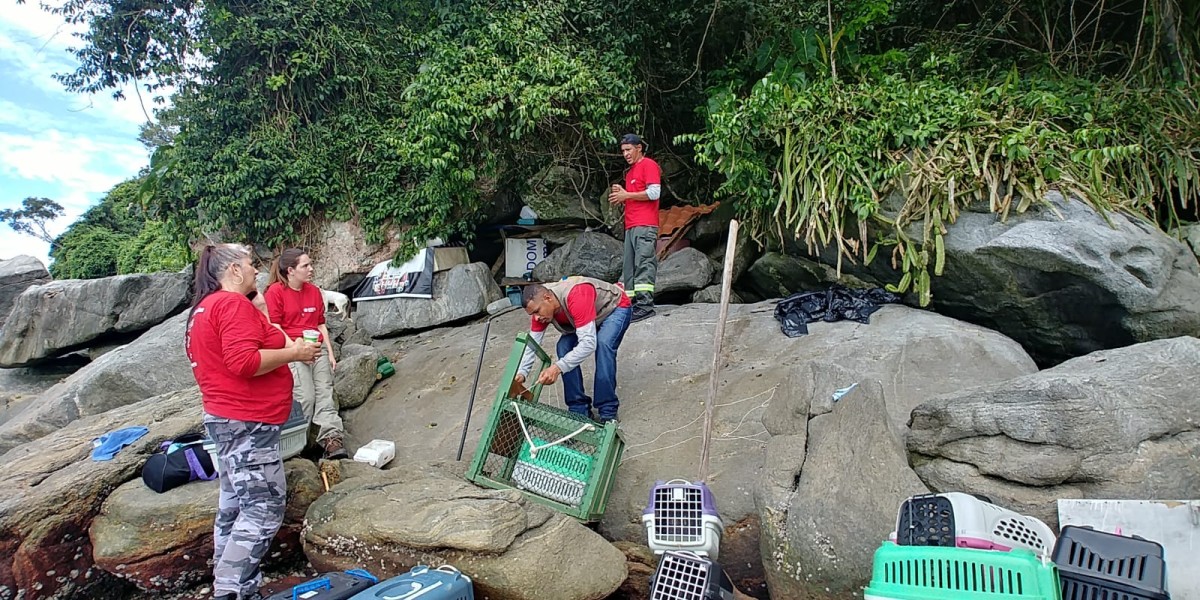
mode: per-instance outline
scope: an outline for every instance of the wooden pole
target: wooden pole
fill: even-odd
[[[723,339],[731,291],[734,261],[739,225],[734,219],[730,224],[722,278],[722,291],[714,341],[714,352],[710,374],[709,389],[706,402],[699,480],[704,483],[708,477],[714,408],[718,386]]]

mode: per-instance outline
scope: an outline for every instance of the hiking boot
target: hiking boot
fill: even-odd
[[[644,306],[639,305],[634,307],[632,312],[631,323],[643,320],[653,316],[656,314],[653,308],[649,308]]]
[[[344,446],[341,436],[332,436],[321,442],[324,450],[324,459],[332,460],[339,459],[345,459],[349,456]]]

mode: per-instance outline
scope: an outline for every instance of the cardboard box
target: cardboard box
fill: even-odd
[[[434,253],[434,273],[445,271],[461,264],[466,264],[470,263],[467,249],[464,247],[442,247],[428,249]]]
[[[527,273],[531,272],[548,254],[546,242],[543,238],[508,238],[506,242],[505,255],[505,276],[511,278],[522,278]]]

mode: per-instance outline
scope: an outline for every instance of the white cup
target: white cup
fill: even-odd
[[[318,343],[320,336],[320,332],[316,330],[309,329],[302,332],[302,336],[305,341],[313,343]]]

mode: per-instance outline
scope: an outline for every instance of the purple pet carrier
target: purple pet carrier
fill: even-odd
[[[648,546],[657,554],[675,550],[686,551],[717,559],[720,540],[723,530],[723,524],[717,510],[714,494],[703,482],[690,483],[680,478],[666,482],[658,481],[649,494],[648,505],[643,513],[642,520],[647,530]]]

